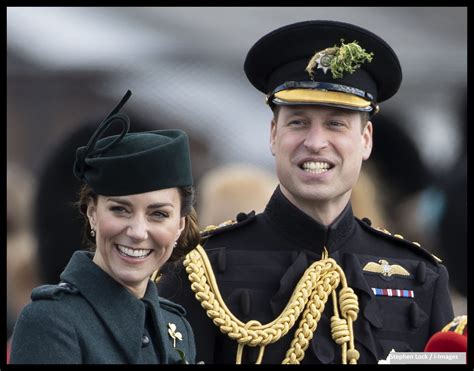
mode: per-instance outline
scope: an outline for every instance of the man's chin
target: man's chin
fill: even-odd
[[[319,189],[313,186],[294,186],[286,188],[281,186],[282,191],[285,196],[291,200],[292,199],[296,200],[300,202],[311,203],[322,203],[330,200],[332,196],[327,193],[329,192],[325,192],[318,187]]]

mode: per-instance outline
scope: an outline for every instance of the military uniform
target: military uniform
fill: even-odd
[[[341,199],[351,192],[347,183],[342,196],[335,191],[326,197],[316,195],[319,188],[337,188],[338,178],[349,178],[347,168],[353,168],[352,179],[355,183],[359,164],[370,156],[372,124],[365,121],[379,111],[379,103],[390,99],[401,86],[402,72],[397,55],[383,39],[367,30],[347,23],[316,20],[289,24],[264,35],[249,50],[244,65],[246,76],[254,87],[266,95],[266,102],[273,110],[280,109],[272,121],[270,145],[276,160],[280,183],[262,215],[239,214],[236,222],[204,233],[203,246],[209,258],[213,273],[200,247],[189,254],[184,263],[190,274],[169,275],[159,292],[186,307],[194,331],[202,340],[197,343],[198,357],[208,363],[376,363],[391,351],[422,351],[431,334],[441,329],[453,316],[446,269],[430,254],[417,245],[354,217],[349,200],[346,206],[328,226],[321,224],[291,203],[280,190],[281,186],[302,204],[308,199],[326,218],[325,207],[337,197]],[[361,117],[361,137],[354,135],[354,144],[345,134],[354,132],[357,115]],[[341,151],[342,143],[355,145],[353,153]],[[311,199],[297,187],[315,191]],[[338,115],[349,110],[351,119],[340,119]],[[354,163],[344,166],[349,156],[354,156]],[[326,107],[316,116],[319,106]]]
[[[45,285],[32,290],[32,302],[23,309],[16,324],[13,335],[10,363],[33,363],[40,364],[55,363],[77,364],[174,363],[195,362],[195,349],[192,329],[184,317],[185,312],[182,307],[158,296],[155,284],[149,281],[144,297],[140,300],[134,296],[92,262],[92,253],[78,250],[73,256],[61,276],[61,283],[57,285]],[[183,358],[178,350],[185,353],[185,361]]]
[[[452,319],[453,312],[449,295],[447,271],[434,257],[416,244],[355,218],[349,202],[336,219],[327,226],[321,224],[292,204],[278,187],[262,215],[238,214],[237,222],[204,232],[203,246],[209,258],[215,280],[200,248],[190,253],[184,262],[189,273],[189,281],[184,270],[162,282],[161,294],[185,306],[194,330],[202,340],[197,343],[198,357],[208,363],[376,363],[391,351],[422,351],[429,337]],[[281,185],[290,193],[298,191],[296,184],[317,191],[320,184],[329,188],[344,174],[344,160],[352,154],[360,163],[370,155],[371,127],[365,121],[379,111],[379,103],[390,99],[401,86],[402,72],[398,57],[391,47],[378,36],[358,26],[340,22],[315,20],[286,25],[265,35],[249,49],[244,65],[246,75],[253,86],[266,95],[266,102],[274,110],[279,107],[271,128],[271,148],[276,160]],[[362,112],[362,145],[354,142],[354,153],[338,153],[342,160],[331,164],[330,160],[345,134],[354,129],[355,120],[338,120],[338,112]],[[311,201],[323,210],[331,200],[315,196]],[[292,195],[302,203],[306,200],[302,194]],[[326,107],[318,117],[315,106]],[[321,135],[324,144],[316,143],[316,135]],[[230,315],[225,305],[239,320]],[[314,126],[321,128],[315,135]]]
[[[273,321],[286,305],[299,279],[310,264],[320,259],[324,247],[343,269],[349,286],[354,289],[359,301],[359,313],[354,325],[355,347],[360,353],[359,363],[373,363],[386,358],[391,349],[398,351],[422,351],[429,337],[453,318],[453,312],[448,290],[448,276],[445,268],[436,258],[416,244],[371,226],[368,220],[362,221],[353,216],[350,203],[333,223],[326,228],[290,203],[277,187],[263,214],[240,214],[236,217],[238,222],[206,232],[202,244],[210,259],[222,297],[232,313],[242,321],[257,320],[263,324]],[[197,357],[207,363],[235,363],[237,343],[222,333],[205,314],[190,287],[186,272],[183,268],[179,273],[164,275],[159,287],[160,294],[184,306],[188,313],[187,318],[201,341],[197,341]],[[331,338],[329,319],[331,313],[328,302],[302,363],[340,363],[340,348]],[[288,334],[277,342],[266,347],[263,363],[280,363],[284,357],[294,333],[294,327]],[[257,348],[245,347],[242,363],[254,363],[257,356]],[[380,261],[387,261],[385,274]],[[369,268],[375,265],[380,266],[380,270]]]

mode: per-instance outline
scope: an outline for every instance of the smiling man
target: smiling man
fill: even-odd
[[[399,60],[390,46],[378,36],[357,26],[334,21],[307,21],[282,27],[262,37],[249,51],[244,68],[249,81],[265,95],[274,115],[270,130],[270,147],[275,161],[279,184],[263,213],[257,215],[241,213],[232,221],[205,228],[202,245],[189,254],[179,277],[167,276],[161,283],[160,292],[185,306],[197,338],[198,358],[210,363],[376,363],[391,351],[422,351],[428,339],[453,318],[453,311],[449,295],[447,271],[438,259],[415,243],[382,229],[373,228],[369,219],[360,220],[353,215],[350,201],[352,189],[357,182],[363,161],[369,158],[372,148],[373,125],[369,120],[379,109],[378,104],[392,97],[400,87],[402,76]]]
[[[276,169],[282,193],[287,199],[301,210],[323,224],[328,225],[339,215],[349,201],[352,188],[355,186],[363,161],[369,157],[372,146],[372,123],[365,121],[365,116],[355,111],[331,107],[305,106],[280,106],[271,127],[271,149],[276,161]]]

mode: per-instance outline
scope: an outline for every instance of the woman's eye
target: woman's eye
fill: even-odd
[[[152,215],[157,218],[168,218],[169,216],[170,215],[166,212],[162,211],[157,211],[152,214]]]
[[[126,213],[127,211],[124,207],[120,206],[114,206],[110,207],[110,210],[116,213]]]

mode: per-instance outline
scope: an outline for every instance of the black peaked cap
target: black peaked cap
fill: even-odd
[[[397,56],[391,47],[382,39],[370,31],[354,25],[342,22],[323,20],[313,20],[288,25],[275,30],[264,36],[253,45],[247,55],[244,66],[245,72],[249,80],[257,89],[265,94],[270,94],[275,88],[289,81],[306,82],[312,81],[342,85],[347,87],[359,89],[372,95],[374,101],[378,103],[386,100],[393,96],[399,89],[402,79],[401,67]],[[313,80],[305,70],[310,59],[319,51],[341,44],[341,38],[346,43],[357,41],[359,45],[369,53],[373,53],[373,61],[362,63],[360,68],[352,73],[344,73],[343,78],[334,78],[329,72],[325,74],[321,68],[316,69]]]

